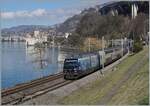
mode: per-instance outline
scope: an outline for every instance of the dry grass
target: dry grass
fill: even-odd
[[[118,104],[138,104],[140,100],[141,101],[144,97],[148,96],[148,92],[149,86],[148,84],[149,80],[148,62],[148,59],[147,59],[144,64],[144,66],[139,69],[137,73],[134,73],[128,81],[118,90],[117,94],[113,97],[109,103],[110,104],[115,104],[113,105]]]
[[[129,57],[125,59],[122,63],[117,66],[117,70],[113,71],[107,71],[105,74],[105,76],[100,78],[91,84],[89,84],[76,91],[75,91],[70,95],[65,97],[59,101],[59,104],[87,104],[98,104],[105,98],[109,97],[109,94],[108,94],[119,82],[128,72],[129,71],[128,69],[132,67],[135,63],[139,61],[148,53],[148,49],[147,48],[145,49],[139,53]],[[109,100],[105,103],[103,104],[136,104],[146,96],[148,95],[148,61],[149,60],[145,59],[142,67],[134,72],[128,79],[117,88],[115,92],[116,92]]]

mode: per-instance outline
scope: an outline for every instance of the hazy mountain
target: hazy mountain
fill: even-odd
[[[134,4],[138,5],[138,13],[142,12],[148,14],[149,12],[149,5],[148,1],[122,1],[118,2],[111,2],[105,3],[101,5],[98,5],[94,7],[83,10],[80,14],[75,15],[69,18],[65,21],[62,23],[50,26],[38,25],[22,25],[15,27],[8,28],[2,29],[2,35],[13,34],[19,35],[23,35],[29,32],[33,32],[35,30],[40,30],[45,31],[52,30],[56,30],[57,34],[59,32],[64,32],[62,33],[69,32],[73,32],[76,28],[76,27],[84,15],[91,12],[98,12],[102,15],[107,15],[105,14],[111,13],[116,15],[120,15],[131,16],[131,7],[132,3],[136,3]]]
[[[53,29],[49,26],[39,25],[22,25],[13,27],[9,28],[6,28],[2,29],[2,36],[3,36],[11,34],[19,35],[23,35],[30,32],[33,32],[34,30],[47,31],[50,29]]]

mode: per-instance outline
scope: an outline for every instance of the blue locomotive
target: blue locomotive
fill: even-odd
[[[64,71],[63,69],[64,74],[64,78],[67,79],[78,78],[82,76],[86,75],[94,71],[99,69],[100,65],[100,57],[98,56],[101,56],[96,53],[93,54],[84,55],[80,55],[80,56],[76,58],[74,57],[69,59],[65,59],[64,66]]]
[[[105,49],[104,48],[104,52],[101,50],[98,51],[94,53],[84,54],[80,54],[82,55],[75,56],[71,58],[65,59],[64,64],[63,72],[64,74],[64,78],[67,79],[77,79],[88,74],[89,74],[102,68],[102,65],[106,66],[117,60],[127,53],[128,51],[127,47],[125,46],[124,45],[123,49],[120,47]]]

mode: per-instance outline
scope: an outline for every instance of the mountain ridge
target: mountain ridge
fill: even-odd
[[[70,17],[67,19],[62,23],[57,24],[49,26],[47,25],[21,25],[9,28],[6,28],[2,29],[2,36],[4,36],[8,34],[25,35],[27,33],[33,32],[34,30],[47,31],[52,30],[56,32],[57,33],[61,32],[62,34],[68,32],[73,32],[75,31],[78,24],[83,16],[88,13],[93,12],[97,12],[101,14],[101,15],[105,15],[111,12],[114,12],[114,14],[129,16],[131,16],[131,7],[132,3],[134,3],[139,6],[139,8],[138,13],[143,12],[148,14],[149,12],[148,6],[149,7],[148,1],[119,1],[117,2],[109,2],[85,9],[78,14],[76,14],[71,17]],[[117,13],[116,11],[117,9]],[[22,34],[23,33],[25,34]]]

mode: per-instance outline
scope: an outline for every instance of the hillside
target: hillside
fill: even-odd
[[[102,15],[106,15],[110,13],[112,14],[119,15],[130,16],[131,18],[131,8],[132,3],[135,3],[138,7],[139,8],[137,12],[140,13],[149,14],[149,5],[148,1],[131,1],[133,2],[129,1],[122,1],[118,2],[110,2],[95,6],[96,7],[93,7],[83,10],[81,13],[67,19],[64,23],[60,24],[60,25],[57,29],[58,33],[59,31],[62,32],[71,32],[75,31],[76,27],[80,21],[84,16],[84,15],[89,14],[95,12],[96,12]]]
[[[127,58],[117,66],[116,70],[112,71],[110,70],[104,73],[104,77],[98,77],[96,81],[87,85],[82,87],[76,91],[72,92],[72,94],[64,97],[61,100],[60,99],[58,104],[69,105],[69,104],[74,105],[80,104],[81,105],[101,105],[128,105],[140,105],[140,104],[144,105],[148,104],[148,98],[149,98],[148,94],[149,84],[148,79],[149,81],[148,62],[148,48],[145,48],[145,49],[137,54],[130,56]]]

